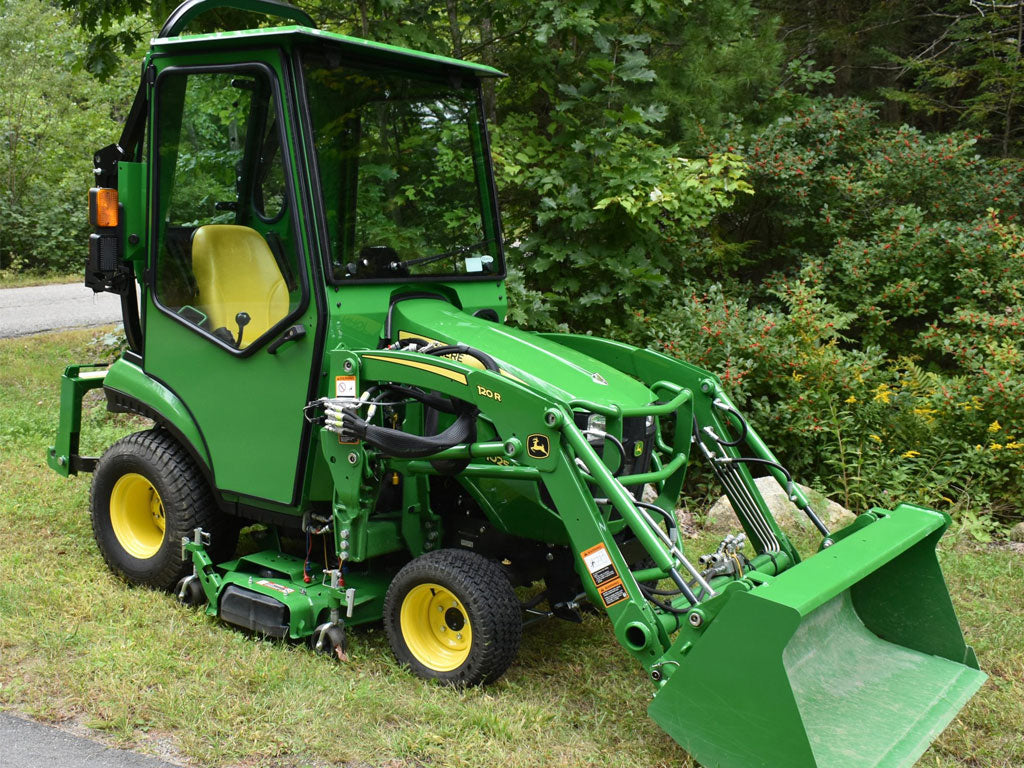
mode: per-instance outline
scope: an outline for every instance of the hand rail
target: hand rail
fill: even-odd
[[[316,28],[315,22],[306,12],[294,6],[279,0],[188,0],[176,8],[167,19],[161,29],[159,38],[178,36],[189,22],[201,14],[221,8],[228,8],[264,14],[292,21],[302,26]]]

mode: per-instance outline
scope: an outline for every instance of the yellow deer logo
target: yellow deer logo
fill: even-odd
[[[538,459],[548,458],[550,452],[550,445],[549,438],[542,434],[531,434],[528,438],[527,450],[530,457]]]

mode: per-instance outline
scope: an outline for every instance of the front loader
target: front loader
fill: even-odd
[[[47,461],[61,475],[92,471],[91,514],[97,546],[112,570],[130,582],[169,591],[221,620],[268,637],[308,641],[315,650],[345,660],[349,628],[382,621],[395,656],[418,676],[459,685],[493,682],[513,663],[525,623],[542,616],[578,622],[585,607],[606,614],[623,648],[653,682],[652,717],[703,765],[727,768],[894,768],[911,765],[985,680],[960,630],[934,551],[949,516],[910,504],[868,510],[843,530],[830,531],[713,374],[658,353],[586,335],[532,333],[506,325],[505,260],[482,101],[482,81],[503,75],[490,67],[319,31],[304,11],[272,0],[189,0],[172,13],[143,61],[138,92],[119,142],[97,151],[86,285],[121,295],[128,350],[110,366],[71,365],[62,378],[60,427]],[[674,512],[691,461],[715,474],[736,511],[739,527],[713,553],[687,554]],[[125,437],[96,459],[78,453],[82,397],[102,387],[110,411],[144,415],[154,428]],[[821,535],[817,551],[801,555],[781,530],[753,481],[772,475]],[[284,24],[213,34],[182,34],[198,14],[225,6],[266,15]],[[239,529],[252,524],[262,543],[235,554]],[[533,597],[522,605],[515,589],[531,585]]]

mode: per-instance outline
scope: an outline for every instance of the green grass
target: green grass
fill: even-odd
[[[693,766],[686,754],[645,715],[653,688],[615,642],[606,620],[589,615],[580,626],[554,621],[527,627],[519,660],[498,683],[485,689],[456,691],[421,682],[395,665],[379,626],[350,632],[350,664],[334,665],[298,646],[257,640],[182,607],[165,594],[127,586],[108,572],[93,543],[88,515],[89,475],[63,480],[46,468],[43,455],[56,427],[59,374],[65,364],[97,359],[89,340],[103,332],[74,332],[0,341],[0,706],[44,720],[82,722],[118,745],[163,752],[169,744],[180,758],[201,765],[272,766],[337,766],[360,762],[382,768],[413,766]],[[1020,724],[1024,719],[1024,606],[1020,598],[1024,555],[947,542],[940,553],[965,630],[992,678],[920,762],[919,766],[1024,766]],[[89,399],[83,418],[83,452],[98,453],[121,435],[144,427],[141,421],[106,414],[101,398]]]
[[[15,272],[7,270],[0,270],[0,289],[71,283],[82,282],[83,278],[80,272],[70,274],[56,273],[39,274],[28,272]]]

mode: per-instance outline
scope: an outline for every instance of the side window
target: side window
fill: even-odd
[[[231,348],[244,350],[297,310],[303,298],[281,140],[282,129],[271,79],[265,70],[253,67],[231,72],[164,72],[157,81],[156,122],[159,235],[154,286],[157,303],[165,310]]]

